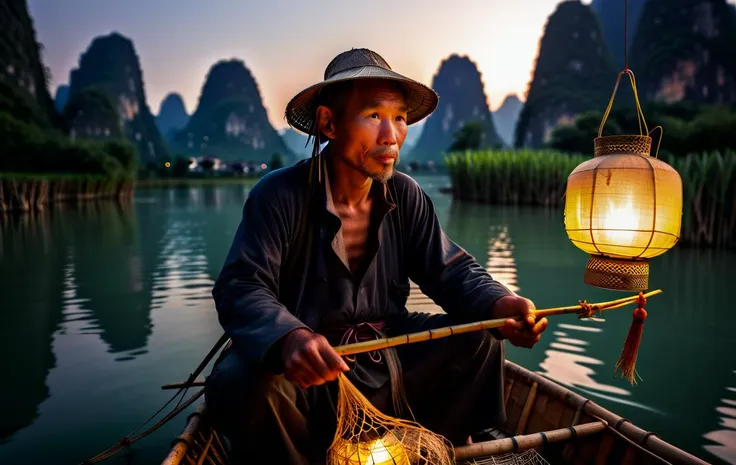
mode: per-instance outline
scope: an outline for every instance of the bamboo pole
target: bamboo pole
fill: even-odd
[[[507,320],[513,319],[521,321],[522,317],[514,318],[501,318],[451,326],[391,337],[360,342],[334,347],[335,352],[340,356],[344,356],[367,352],[411,343],[420,342],[447,337],[458,334],[473,332],[504,326]],[[588,309],[594,313],[618,308],[638,302],[638,293],[637,295],[595,304],[580,303],[577,305],[536,310],[531,312],[537,318],[543,318],[551,316],[575,313],[582,317],[588,316]],[[659,294],[662,290],[655,290],[642,295],[646,298]]]
[[[549,444],[564,441],[576,437],[582,437],[600,433],[607,429],[607,423],[603,421],[596,421],[579,425],[547,431],[543,433],[535,433],[472,444],[458,447],[454,449],[456,461],[460,461],[513,452],[520,452]]]
[[[405,344],[425,341],[452,336],[453,335],[489,329],[503,326],[509,318],[501,318],[451,326],[398,336],[361,342],[334,347],[337,355],[344,356],[373,351]],[[594,313],[602,311],[616,309],[637,302],[639,294],[605,302],[589,304],[583,304],[545,309],[539,309],[532,312],[537,319],[557,315],[578,313],[581,317],[587,315],[588,308]],[[186,388],[199,385],[195,380],[209,362],[229,339],[227,335],[223,334],[197,368],[192,372],[187,380],[164,385],[160,388],[167,389]],[[660,289],[643,294],[645,298],[662,293]],[[516,317],[517,322],[522,317]]]

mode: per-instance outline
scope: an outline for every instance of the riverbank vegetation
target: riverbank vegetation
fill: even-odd
[[[66,133],[63,120],[52,121],[31,98],[12,86],[0,81],[0,170],[0,212],[41,210],[50,202],[104,198],[128,199],[132,196],[137,165],[135,148],[125,140],[75,140]]]
[[[484,203],[541,206],[561,209],[564,204],[564,196],[568,174],[577,166],[591,156],[571,155],[559,151],[541,150],[501,151],[489,150],[459,152],[448,155],[445,160],[451,180],[453,197],[458,200]],[[679,172],[683,182],[683,210],[681,243],[696,246],[721,247],[736,247],[736,150],[703,152],[693,152],[683,156],[664,155],[659,157]]]

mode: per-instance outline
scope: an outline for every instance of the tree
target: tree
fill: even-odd
[[[478,150],[481,146],[483,138],[483,127],[480,122],[472,121],[464,124],[454,135],[454,140],[448,149],[449,152],[470,150]]]
[[[271,171],[281,168],[285,165],[284,164],[283,158],[281,154],[277,152],[275,152],[272,156],[270,163],[270,167]]]

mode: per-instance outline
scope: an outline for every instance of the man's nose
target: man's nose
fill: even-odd
[[[396,130],[389,120],[385,120],[381,122],[379,133],[379,143],[382,145],[392,146],[397,144]]]

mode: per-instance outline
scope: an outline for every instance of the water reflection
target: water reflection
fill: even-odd
[[[51,347],[53,334],[61,321],[61,300],[65,258],[64,249],[56,246],[55,239],[48,229],[54,226],[58,227],[58,219],[52,218],[46,211],[34,215],[0,217],[0,284],[3,288],[2,307],[0,314],[0,353],[3,375],[0,385],[0,397],[3,401],[3,408],[0,417],[0,444],[7,442],[15,432],[32,424],[39,415],[39,405],[49,397],[49,388],[45,381],[49,372],[57,362]],[[12,294],[8,295],[7,289],[12,289]]]
[[[174,221],[169,227],[164,238],[160,252],[161,262],[152,276],[154,289],[154,295],[153,308],[180,308],[196,306],[206,300],[212,299],[210,292],[214,283],[208,272],[208,260],[204,252],[204,239],[198,231],[200,225],[191,221]]]
[[[514,247],[508,232],[508,227],[505,225],[494,225],[489,228],[489,235],[488,250],[486,268],[493,278],[502,283],[513,292],[519,293],[520,289],[517,284],[517,272],[516,263],[513,254]]]
[[[716,412],[720,415],[718,419],[720,429],[710,431],[702,436],[709,441],[703,448],[727,463],[732,464],[736,464],[736,376],[731,378],[731,386],[726,387],[726,397],[720,399],[721,404],[716,408]],[[736,375],[736,369],[732,374]]]
[[[69,244],[74,265],[76,293],[80,298],[85,300],[93,315],[90,326],[99,328],[102,339],[108,344],[110,353],[121,353],[121,359],[131,359],[133,353],[143,353],[151,332],[150,314],[152,297],[152,283],[148,277],[157,264],[158,235],[162,234],[166,216],[161,214],[147,218],[144,212],[137,216],[132,205],[102,204],[96,208],[83,208],[72,228]],[[146,223],[141,229],[139,222]]]
[[[553,325],[556,329],[551,334],[554,338],[549,344],[550,348],[544,352],[545,358],[539,365],[541,369],[537,372],[567,386],[575,386],[595,395],[605,395],[607,399],[614,400],[618,402],[626,402],[620,397],[632,395],[630,390],[596,381],[595,377],[599,373],[592,367],[600,367],[604,365],[602,361],[585,353],[595,340],[595,336],[603,332],[602,328],[593,327],[574,324],[558,324]]]

